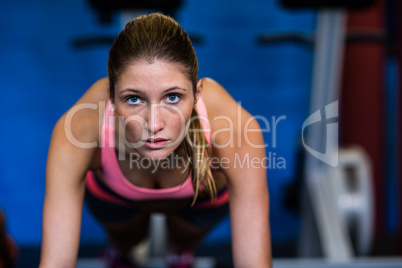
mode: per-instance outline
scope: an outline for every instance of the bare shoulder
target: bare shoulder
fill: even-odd
[[[265,154],[265,144],[260,126],[256,119],[237,102],[230,95],[220,84],[211,79],[204,79],[202,85],[202,91],[201,95],[206,105],[211,128],[212,151],[214,156],[225,161],[218,163],[226,176],[231,195],[235,200],[237,196],[241,198],[248,191],[249,194],[260,192],[260,198],[266,198],[266,174],[264,160]],[[249,160],[260,163],[262,165],[249,165]],[[243,178],[257,178],[251,183]]]
[[[88,143],[96,139],[99,134],[100,121],[102,122],[103,113],[109,97],[108,90],[108,80],[106,77],[95,82],[83,95],[60,119],[55,127],[60,127],[64,128],[65,135],[73,140],[78,140],[82,143]]]
[[[103,101],[107,101],[109,97],[109,90],[108,92],[109,85],[109,81],[107,77],[100,79],[93,84],[83,95],[78,101],[77,104],[86,102],[87,103],[97,103]]]
[[[204,101],[206,106],[211,127],[212,138],[213,142],[217,147],[222,148],[221,144],[227,144],[231,148],[236,147],[234,142],[245,137],[237,137],[242,135],[244,128],[253,127],[255,130],[259,128],[258,124],[251,114],[242,107],[228,92],[224,87],[214,80],[209,78],[202,78],[202,89],[201,96]]]
[[[222,85],[216,81],[210,78],[202,78],[202,89],[201,96],[205,103],[210,120],[218,116],[221,116],[235,111],[238,104]]]
[[[49,149],[48,163],[48,170],[55,166],[60,168],[65,167],[66,171],[70,172],[75,171],[78,173],[74,176],[81,176],[85,171],[93,166],[93,159],[97,151],[99,139],[99,131],[103,117],[103,113],[108,99],[108,80],[104,78],[94,83],[72,107],[59,119],[54,128]],[[59,152],[63,152],[62,156]]]

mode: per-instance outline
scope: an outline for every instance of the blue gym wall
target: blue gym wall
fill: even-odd
[[[118,18],[110,25],[99,25],[95,12],[87,5],[87,1],[16,0],[0,2],[0,25],[1,43],[0,76],[2,89],[0,141],[1,145],[0,178],[0,205],[7,217],[9,231],[20,245],[39,245],[41,241],[41,221],[45,182],[46,157],[52,129],[57,120],[85,91],[96,80],[106,75],[108,46],[102,45],[85,48],[73,48],[72,41],[80,38],[99,35],[116,36],[120,29]],[[177,19],[188,33],[203,36],[203,43],[195,45],[200,65],[200,77],[208,76],[220,82],[251,114],[263,116],[272,123],[272,118],[287,117],[278,123],[276,131],[277,145],[273,146],[272,124],[270,133],[264,133],[269,146],[266,153],[271,153],[271,161],[283,158],[287,166],[283,169],[272,168],[267,171],[270,191],[272,239],[274,243],[288,243],[296,240],[299,232],[300,219],[298,215],[286,208],[284,201],[286,184],[296,179],[296,154],[299,146],[302,122],[307,118],[312,64],[312,52],[309,48],[291,44],[280,44],[262,45],[257,42],[258,35],[293,31],[311,36],[315,27],[315,14],[308,11],[291,12],[281,8],[277,0],[208,0],[202,1],[186,0],[177,15]],[[99,226],[84,209],[81,244],[105,243],[105,237]],[[206,243],[224,243],[229,241],[229,223],[226,219],[207,239]]]

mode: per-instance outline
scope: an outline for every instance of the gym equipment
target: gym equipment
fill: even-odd
[[[305,184],[310,203],[305,205],[308,218],[314,218],[304,222],[315,221],[316,231],[310,226],[305,226],[300,240],[300,256],[309,257],[314,256],[321,250],[324,257],[332,261],[341,262],[350,262],[354,256],[367,254],[370,248],[372,237],[373,208],[371,167],[363,152],[354,150],[347,153],[338,150],[338,124],[332,123],[326,125],[321,123],[316,125],[316,131],[309,132],[305,143],[320,152],[325,152],[325,154],[316,156],[310,153],[306,155],[305,170]],[[345,36],[344,13],[343,9],[333,10],[327,9],[318,12],[312,93],[311,102],[311,113],[313,114],[325,107],[326,119],[339,116],[337,100],[340,96],[339,86]],[[321,249],[308,242],[309,237],[316,235],[321,245]],[[359,181],[353,186],[354,190],[346,187],[352,180]],[[355,237],[355,250],[354,250],[352,238]]]
[[[283,6],[287,7],[288,8],[324,8],[328,9],[329,8],[333,9],[335,8],[339,8],[358,9],[367,7],[373,4],[374,0],[352,0],[354,1],[346,0],[282,0],[281,2]]]
[[[181,6],[182,2],[181,0],[150,0],[146,1],[134,0],[113,0],[115,1],[107,0],[89,0],[91,7],[96,10],[99,16],[99,21],[102,23],[110,23],[112,20],[112,14],[118,12],[122,10],[134,10],[138,11],[157,10],[174,17],[175,11]]]
[[[364,39],[377,41],[383,38],[381,34],[355,33],[345,34],[345,8],[360,8],[370,6],[374,1],[316,1],[302,0],[298,1],[282,0],[281,3],[287,8],[318,8],[315,38],[306,37],[293,33],[273,36],[265,35],[259,38],[259,43],[291,42],[307,45],[314,48],[314,61],[310,108],[311,114],[304,123],[303,127],[302,140],[306,152],[304,156],[303,193],[303,223],[299,245],[299,257],[323,257],[331,262],[342,263],[350,262],[356,254],[363,255],[368,253],[372,237],[373,200],[371,183],[372,179],[370,163],[364,151],[359,148],[353,148],[346,150],[339,150],[338,139],[338,124],[336,120],[339,116],[340,75],[342,63],[344,43]]]
[[[121,29],[123,29],[126,23],[137,16],[145,13],[149,10],[155,10],[160,11],[173,17],[177,8],[179,8],[181,4],[181,0],[165,1],[167,0],[160,0],[140,1],[136,0],[132,1],[128,0],[117,0],[113,1],[107,0],[88,0],[90,6],[97,14],[99,23],[103,25],[113,23],[113,17],[116,13],[120,14],[120,19]],[[111,46],[116,36],[108,36],[102,35],[100,36],[96,36],[75,38],[72,42],[72,46],[75,48],[83,48],[101,45]]]
[[[140,15],[145,14],[150,11],[159,11],[174,18],[177,10],[182,4],[182,0],[154,0],[142,1],[136,0],[132,1],[128,0],[117,0],[113,1],[109,0],[88,0],[90,7],[98,14],[98,20],[100,24],[111,24],[116,13],[119,14],[119,19],[122,30],[130,20]],[[108,36],[103,35],[99,36],[85,37],[75,38],[72,42],[72,46],[78,49],[100,45],[111,46],[116,36]],[[194,34],[190,34],[190,38],[193,44],[199,44],[203,42],[202,36]]]

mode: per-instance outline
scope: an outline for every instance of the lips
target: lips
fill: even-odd
[[[168,141],[166,139],[158,138],[154,139],[150,138],[152,139],[147,139],[146,142],[155,143],[164,141]]]
[[[159,149],[164,147],[168,142],[168,140],[167,139],[157,138],[150,138],[145,141],[145,146],[151,149]]]

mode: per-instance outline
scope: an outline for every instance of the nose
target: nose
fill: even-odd
[[[165,124],[163,118],[162,112],[159,106],[160,105],[152,105],[149,110],[145,124],[145,128],[150,132],[154,134],[160,131],[164,128]]]

